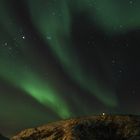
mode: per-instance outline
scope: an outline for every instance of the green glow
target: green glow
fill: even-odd
[[[107,32],[113,33],[124,32],[128,31],[132,29],[136,29],[140,27],[140,17],[138,13],[140,12],[140,1],[138,0],[131,1],[129,0],[123,0],[125,1],[117,0],[81,0],[77,0],[76,5],[78,7],[77,10],[79,11],[88,13],[89,18],[92,20],[92,19],[98,23],[101,27],[101,28]]]
[[[66,103],[63,99],[59,94],[59,91],[56,91],[54,86],[49,83],[50,82],[43,81],[41,76],[36,73],[38,72],[31,70],[31,65],[28,65],[28,59],[30,59],[30,53],[28,56],[28,51],[29,51],[31,47],[29,43],[22,40],[22,36],[21,34],[21,39],[18,39],[18,49],[14,43],[14,41],[10,43],[9,50],[7,46],[5,46],[1,47],[0,58],[0,76],[19,88],[26,92],[26,93],[34,98],[39,102],[47,107],[51,108],[52,110],[62,118],[66,118],[70,116],[71,114],[69,109]],[[10,12],[6,12],[4,8],[5,5],[1,5],[2,11],[3,11],[0,20],[5,30],[5,33],[8,33],[11,38],[9,39],[13,40],[14,36],[16,37],[19,36],[19,32],[20,26],[16,23],[10,23],[11,17],[12,19]],[[7,40],[7,34],[6,34],[2,36],[5,41]],[[38,60],[43,61],[39,59],[41,58],[34,58],[34,60]],[[15,50],[19,51],[17,55]],[[13,49],[11,51],[10,47],[11,48]],[[7,21],[6,23],[3,21]]]
[[[69,110],[65,102],[63,101],[55,90],[53,90],[51,86],[40,78],[37,77],[37,74],[34,75],[29,69],[25,69],[23,64],[15,63],[10,60],[10,62],[8,61],[4,63],[1,62],[5,61],[1,58],[0,60],[1,64],[1,68],[0,73],[1,77],[5,78],[6,79],[14,85],[22,89],[28,93],[31,96],[44,105],[51,108],[51,109],[57,113],[60,117],[65,118],[70,116]],[[10,68],[10,72],[9,70]]]
[[[0,7],[1,11],[0,16],[0,82],[6,81],[6,86],[0,92],[0,106],[2,122],[4,127],[6,122],[8,130],[15,128],[27,125],[28,123],[29,126],[46,122],[51,120],[53,121],[59,118],[67,118],[72,116],[100,113],[104,108],[109,110],[111,113],[116,111],[116,109],[121,110],[115,90],[111,89],[114,85],[107,86],[100,75],[96,75],[94,72],[88,73],[82,61],[86,56],[81,60],[80,56],[76,51],[82,47],[75,45],[76,41],[72,35],[72,31],[73,15],[78,17],[82,14],[86,16],[90,23],[97,24],[98,29],[104,34],[104,33],[111,36],[114,35],[136,30],[140,28],[140,0],[135,0],[130,4],[129,0],[51,0],[34,0],[20,1],[22,5],[18,6],[18,1],[11,2],[7,0],[1,0]],[[99,106],[90,109],[91,99],[89,105],[87,100],[92,96],[96,102],[96,97],[100,102]],[[103,69],[106,70],[106,63],[104,59],[104,56],[100,55],[99,60]],[[42,54],[46,49],[50,52],[46,52],[51,56],[45,56],[45,52]],[[97,53],[101,53],[102,50],[97,49]],[[87,96],[83,93],[92,95],[85,97]],[[21,37],[25,35],[25,40]],[[13,92],[8,90],[13,88]],[[25,11],[25,17],[22,17]],[[17,98],[16,96],[18,92],[19,96]],[[133,111],[138,113],[138,110]],[[21,7],[24,9],[17,9]],[[82,94],[80,93],[82,89]],[[22,96],[24,97],[22,101]]]
[[[71,114],[70,113],[67,105],[64,100],[61,99],[60,97],[61,97],[56,91],[52,89],[50,84],[49,86],[47,82],[45,85],[45,81],[43,81],[35,76],[29,77],[31,76],[31,72],[28,78],[27,78],[25,78],[25,81],[22,79],[23,80],[21,84],[21,87],[24,87],[24,90],[28,92],[26,93],[30,93],[31,96],[35,98],[41,103],[44,105],[48,106],[54,111],[62,118],[66,118],[70,117]],[[28,83],[27,84],[27,79],[28,79]],[[30,84],[31,83],[33,84]]]
[[[70,11],[68,5],[68,1],[64,0],[59,1],[52,5],[52,1],[41,3],[38,0],[34,1],[36,4],[31,4],[34,2],[30,0],[30,9],[33,20],[33,23],[35,23],[37,28],[39,29],[44,39],[45,40],[50,43],[50,47],[54,53],[59,59],[60,60],[63,67],[69,74],[81,87],[82,88],[87,90],[95,96],[101,101],[105,104],[113,107],[117,106],[117,99],[114,93],[111,92],[106,89],[104,89],[100,86],[99,86],[98,82],[95,78],[91,79],[91,76],[84,72],[84,68],[80,65],[80,62],[77,57],[74,49],[74,45],[71,39],[70,32],[70,26],[71,20]],[[40,6],[42,10],[40,12]]]

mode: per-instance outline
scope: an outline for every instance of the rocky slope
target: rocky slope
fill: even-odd
[[[107,115],[103,114],[103,115],[87,117],[78,118],[51,123],[40,127],[28,129],[21,132],[12,138],[11,140],[140,140],[140,117],[136,116],[129,116]]]

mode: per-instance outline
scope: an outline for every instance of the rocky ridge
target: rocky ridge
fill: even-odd
[[[84,117],[66,120],[50,123],[46,125],[34,128],[27,129],[21,132],[12,138],[11,140],[140,140],[140,118],[139,116],[123,115],[108,115],[105,114],[101,115],[88,117]]]

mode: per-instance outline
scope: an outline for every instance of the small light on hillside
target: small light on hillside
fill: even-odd
[[[104,116],[107,114],[103,113],[101,114]]]

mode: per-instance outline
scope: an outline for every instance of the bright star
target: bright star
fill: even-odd
[[[22,39],[25,39],[25,36],[22,36]]]

